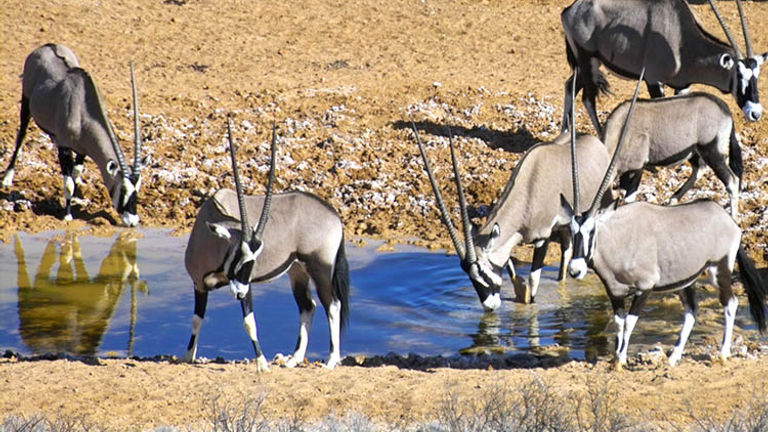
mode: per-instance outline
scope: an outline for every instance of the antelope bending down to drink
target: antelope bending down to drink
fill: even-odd
[[[105,111],[98,91],[90,75],[80,67],[77,59],[70,49],[62,45],[48,44],[34,50],[26,59],[22,79],[22,93],[20,113],[20,124],[12,156],[1,185],[6,188],[11,187],[15,171],[15,164],[25,137],[30,117],[34,118],[35,122],[56,143],[64,184],[65,208],[64,220],[72,220],[71,202],[77,188],[77,180],[82,172],[85,156],[91,157],[98,166],[114,206],[126,226],[136,226],[140,220],[137,211],[137,196],[141,183],[140,169],[149,163],[149,157],[140,160],[141,142],[138,117],[137,96],[133,69],[131,65],[131,79],[133,95],[135,147],[133,166],[129,168]]]
[[[227,124],[236,190],[222,189],[202,204],[190,235],[185,255],[185,265],[194,285],[195,300],[192,333],[185,357],[188,362],[195,359],[199,332],[204,316],[209,292],[228,284],[231,293],[241,304],[244,326],[254,348],[259,372],[270,370],[258,341],[256,325],[253,313],[251,283],[271,281],[287,272],[290,277],[293,293],[300,312],[299,333],[295,351],[287,360],[286,366],[292,367],[301,363],[305,357],[309,333],[316,304],[310,290],[310,281],[314,283],[318,296],[326,311],[330,332],[330,353],[326,366],[331,369],[340,361],[340,334],[347,320],[349,312],[349,269],[345,254],[343,228],[340,218],[330,205],[314,195],[296,191],[273,195],[275,148],[275,132],[273,128],[270,172],[266,196],[243,195],[236,163],[234,145]],[[255,230],[249,223],[249,215],[261,210],[261,215]]]

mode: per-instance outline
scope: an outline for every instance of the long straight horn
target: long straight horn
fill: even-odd
[[[714,0],[709,0],[709,3],[714,13],[726,36],[730,44],[736,53],[739,58],[742,58],[743,56],[731,34],[728,28],[718,10],[715,4]]]
[[[235,183],[241,221],[242,237],[243,241],[249,241],[251,237],[251,227],[248,221],[247,213],[245,205],[241,182],[240,181],[235,152],[235,146],[233,142],[231,130],[231,121],[229,117],[227,117],[227,134],[228,138],[234,179]]]
[[[266,194],[260,218],[254,236],[260,240],[267,221],[272,197],[274,183],[275,171],[276,147],[276,126],[273,122],[271,147],[270,168]]]
[[[448,127],[449,145],[452,163],[454,174],[454,178],[457,190],[458,197],[464,232],[466,252],[466,261],[470,263],[476,262],[477,260],[471,233],[471,224],[469,219],[466,200],[462,184],[461,183],[459,170],[452,139],[452,132]]]
[[[452,222],[433,174],[429,161],[415,125],[412,121],[411,124],[424,164],[425,170],[436,198],[436,202],[440,212],[443,223],[447,228],[455,249],[460,258],[464,261],[465,255],[464,245],[460,242],[457,231]]]
[[[573,189],[573,202],[574,214],[579,214],[579,189],[578,168],[576,150],[575,110],[575,102],[577,72],[578,68],[575,68],[573,73],[572,92],[572,99],[570,121],[569,130],[570,128],[571,142],[572,175]]]
[[[111,124],[105,110],[103,101],[96,86],[89,73],[85,73],[86,76],[90,83],[97,98],[100,111],[103,121],[106,127],[107,133],[112,146],[117,158],[118,165],[122,172],[124,178],[128,178],[128,174],[124,156],[118,142]]]
[[[749,36],[748,28],[746,22],[745,16],[743,12],[742,5],[740,0],[736,0],[736,2],[739,14],[745,42],[746,53],[747,57],[752,57],[753,53],[751,44],[751,40]]]
[[[623,144],[628,127],[635,105],[639,93],[639,89],[644,77],[645,71],[645,67],[643,65],[634,94],[620,133],[619,139],[604,177],[592,204],[589,210],[589,214],[596,211],[600,203],[605,192],[610,185],[617,160]]]
[[[142,145],[141,136],[139,117],[138,101],[138,97],[134,73],[134,63],[130,62],[130,70],[132,90],[134,124],[134,141],[135,145],[134,152],[134,158],[133,173],[136,174],[140,169],[140,153]]]

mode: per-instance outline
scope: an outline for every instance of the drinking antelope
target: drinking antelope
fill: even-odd
[[[573,236],[574,252],[569,271],[570,276],[580,279],[586,275],[588,266],[594,270],[604,284],[614,312],[614,320],[617,325],[616,354],[617,365],[626,364],[628,342],[641,310],[651,292],[679,291],[685,310],[685,317],[679,339],[669,358],[670,365],[675,365],[681,358],[685,344],[695,321],[697,307],[692,286],[700,275],[707,269],[719,291],[719,299],[724,308],[725,325],[720,354],[722,359],[729,357],[735,315],[738,301],[732,289],[731,271],[736,260],[747,293],[751,313],[761,332],[766,329],[765,298],[768,288],[756,272],[753,264],[740,245],[742,231],[725,210],[712,201],[702,200],[675,206],[659,206],[637,201],[617,208],[616,203],[601,205],[603,195],[609,187],[632,115],[640,84],[639,80],[633,101],[630,106],[610,165],[589,209],[582,213],[574,212],[566,198],[561,195],[561,216],[569,218]],[[625,298],[633,295],[629,313],[625,313]]]
[[[73,52],[63,45],[47,44],[34,50],[26,59],[22,79],[22,93],[20,113],[20,124],[12,157],[3,177],[2,186],[8,189],[12,185],[16,163],[31,116],[56,145],[64,183],[65,212],[64,219],[68,221],[72,219],[71,202],[77,187],[77,180],[82,172],[86,155],[98,165],[114,207],[126,226],[136,226],[140,220],[137,211],[137,196],[141,183],[141,169],[149,163],[149,157],[140,160],[141,142],[138,117],[137,94],[133,70],[131,66],[135,144],[134,163],[129,169],[105,111],[98,91],[90,75],[82,68]]]
[[[442,220],[449,232],[463,269],[469,276],[482,304],[486,310],[496,310],[500,305],[500,289],[503,269],[506,265],[514,282],[515,274],[510,255],[513,248],[524,243],[534,243],[534,252],[529,279],[531,301],[535,298],[549,241],[553,239],[560,242],[562,252],[559,278],[564,280],[571,250],[569,219],[560,219],[558,195],[563,194],[572,198],[571,159],[567,135],[562,135],[552,142],[537,144],[528,151],[517,164],[509,180],[482,227],[472,227],[469,219],[458,167],[451,138],[449,142],[465,240],[465,244],[461,243],[448,211],[444,204],[421,141],[414,125],[414,132],[441,215]],[[596,138],[586,134],[571,139],[578,149],[579,163],[584,167],[579,182],[581,191],[577,195],[583,197],[593,196],[609,160],[605,146]]]
[[[714,95],[699,92],[662,99],[638,100],[634,110],[632,121],[627,127],[626,136],[621,152],[617,157],[616,172],[620,177],[619,188],[625,192],[627,203],[634,200],[645,167],[674,165],[689,161],[693,170],[691,176],[672,196],[672,202],[679,200],[693,185],[698,177],[701,159],[712,168],[716,176],[723,182],[730,196],[730,208],[732,217],[737,218],[741,177],[743,173],[741,150],[735,134],[733,120],[728,105]],[[626,101],[615,108],[606,121],[602,139],[609,152],[613,153],[616,148],[622,126],[626,118],[630,101]]]
[[[256,324],[253,313],[251,283],[269,281],[287,272],[290,277],[293,293],[300,312],[299,333],[295,351],[286,362],[287,367],[294,367],[304,361],[315,305],[310,289],[310,280],[314,283],[318,296],[326,311],[330,332],[330,353],[326,366],[332,369],[340,360],[340,334],[348,318],[349,286],[349,271],[345,253],[342,221],[331,206],[319,198],[308,193],[295,191],[272,195],[275,166],[275,132],[273,127],[270,171],[266,196],[243,195],[236,163],[235,151],[228,122],[228,133],[236,191],[221,189],[202,204],[190,235],[185,255],[185,265],[194,285],[195,302],[192,331],[185,357],[188,362],[195,359],[199,332],[204,316],[209,292],[225,285],[229,286],[230,293],[241,303],[244,327],[253,345],[259,371],[268,371],[269,367],[258,342]],[[261,208],[261,215],[255,230],[248,222],[248,216]]]
[[[687,4],[682,0],[577,0],[562,11],[561,20],[565,35],[567,60],[572,70],[579,69],[581,78],[577,80],[577,91],[584,90],[582,99],[598,134],[602,131],[596,113],[595,100],[598,92],[608,93],[609,84],[598,66],[603,63],[611,72],[626,78],[637,79],[642,66],[647,68],[645,82],[652,97],[662,97],[664,84],[682,92],[694,83],[712,86],[725,93],[731,93],[749,121],[758,121],[763,113],[758,97],[757,81],[761,64],[768,59],[768,53],[758,54],[753,53],[746,23],[740,0],[736,0],[746,45],[746,57],[741,53],[712,0],[710,3],[729,41],[729,45],[714,37],[699,25]],[[562,129],[566,127],[567,117],[574,100],[569,91],[573,75],[566,81]]]

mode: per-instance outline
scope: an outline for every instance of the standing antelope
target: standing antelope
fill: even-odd
[[[678,164],[689,160],[693,170],[692,174],[672,197],[673,202],[679,200],[693,185],[698,177],[701,159],[712,168],[717,177],[723,182],[729,194],[731,215],[737,217],[740,186],[743,171],[740,147],[735,135],[733,118],[727,104],[715,96],[699,92],[662,99],[638,100],[633,115],[621,153],[617,155],[616,172],[620,177],[620,188],[626,193],[626,203],[634,200],[645,167]],[[606,121],[602,139],[610,153],[616,149],[621,129],[626,119],[630,101],[626,101],[613,110]]]
[[[415,126],[412,126],[441,215],[442,221],[448,230],[464,270],[469,276],[482,304],[486,310],[496,310],[501,302],[499,293],[503,269],[506,264],[514,282],[515,275],[510,255],[513,248],[524,243],[534,243],[534,253],[529,277],[531,301],[535,297],[549,241],[554,238],[561,243],[562,256],[559,279],[564,279],[571,251],[569,220],[559,218],[559,194],[565,194],[572,198],[571,155],[569,151],[567,135],[562,135],[553,142],[537,144],[526,153],[516,166],[500,197],[492,209],[484,225],[478,229],[471,228],[457,163],[451,138],[450,148],[464,230],[465,244],[462,244],[443,201]],[[570,140],[578,147],[578,156],[584,169],[580,180],[581,190],[577,195],[583,197],[593,196],[609,160],[605,147],[597,138],[587,135],[581,135]]]
[[[14,151],[2,181],[2,186],[8,189],[12,185],[16,162],[31,116],[42,130],[48,134],[57,147],[64,182],[65,212],[64,220],[72,220],[71,204],[86,155],[98,165],[114,206],[126,226],[136,226],[140,220],[137,211],[137,196],[141,183],[140,169],[149,163],[149,157],[140,160],[141,142],[139,126],[136,88],[132,64],[131,69],[135,142],[134,163],[132,168],[128,167],[103,106],[102,100],[90,75],[80,67],[77,59],[70,49],[62,45],[48,44],[34,50],[26,59],[22,79],[22,93],[19,130],[17,134]]]
[[[586,275],[588,266],[595,270],[605,287],[614,311],[614,320],[618,327],[616,343],[616,358],[618,366],[626,364],[628,342],[641,310],[651,292],[679,291],[685,310],[685,317],[679,339],[669,359],[670,365],[675,365],[681,358],[685,344],[695,321],[697,307],[692,286],[700,275],[707,269],[718,289],[720,301],[724,308],[725,320],[724,334],[720,354],[722,359],[729,357],[735,315],[738,301],[732,289],[731,273],[736,259],[747,292],[751,313],[761,332],[766,329],[765,298],[768,288],[756,273],[753,264],[740,246],[741,230],[731,217],[716,203],[706,200],[668,207],[637,202],[618,207],[614,204],[601,205],[603,195],[609,187],[622,145],[635,106],[631,104],[610,165],[589,209],[582,213],[574,212],[565,197],[561,196],[561,215],[570,219],[574,250],[569,272],[571,276],[580,279]],[[629,313],[625,313],[625,298],[633,295]],[[637,98],[640,80],[633,98]]]
[[[228,284],[231,293],[241,304],[244,327],[253,345],[259,371],[269,371],[268,365],[258,342],[255,319],[253,315],[251,282],[267,282],[288,272],[300,315],[299,333],[295,351],[285,364],[292,368],[304,361],[315,305],[310,289],[311,280],[326,311],[330,332],[330,354],[326,366],[332,369],[340,360],[340,333],[348,319],[349,271],[345,253],[342,221],[331,206],[314,195],[296,191],[272,195],[275,165],[275,132],[273,127],[270,171],[266,196],[243,195],[236,163],[229,122],[228,133],[236,191],[223,188],[202,204],[190,236],[185,254],[185,265],[194,285],[195,301],[192,332],[185,357],[186,361],[194,361],[199,333],[205,311],[209,292]],[[252,214],[261,208],[261,216],[255,229],[248,223],[248,213]]]
[[[598,92],[608,93],[608,84],[599,67],[602,63],[612,72],[622,77],[637,79],[642,65],[647,67],[645,82],[652,97],[662,97],[664,84],[678,91],[682,91],[695,83],[710,85],[726,93],[731,93],[749,121],[758,121],[763,113],[758,97],[757,80],[761,64],[768,59],[768,53],[757,55],[753,53],[740,0],[736,2],[740,14],[747,55],[742,55],[712,0],[710,3],[730,43],[721,42],[701,27],[694,17],[688,5],[682,0],[577,0],[562,11],[561,20],[565,35],[567,60],[572,70],[579,69],[581,73],[577,85],[577,91],[584,90],[582,100],[599,135],[601,130],[595,107],[595,99]],[[574,101],[569,91],[571,81],[575,79],[573,75],[566,81],[562,129],[566,127],[566,118]]]

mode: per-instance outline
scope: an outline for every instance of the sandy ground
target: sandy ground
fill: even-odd
[[[469,201],[476,208],[491,205],[523,151],[540,140],[552,139],[559,131],[564,81],[568,75],[558,14],[569,0],[473,1],[434,0],[261,2],[201,0],[43,1],[7,0],[0,10],[0,24],[6,30],[0,48],[0,162],[7,164],[17,129],[21,70],[26,54],[48,41],[69,45],[96,80],[129,160],[132,156],[129,61],[136,64],[141,103],[142,137],[154,163],[145,170],[139,205],[143,225],[189,230],[202,200],[218,188],[232,185],[224,137],[224,117],[232,112],[247,191],[257,194],[264,190],[269,132],[274,120],[280,135],[277,190],[304,189],[327,199],[341,214],[349,237],[361,236],[440,247],[450,244],[439,223],[408,124],[415,120],[437,166],[447,166],[445,125],[456,133]],[[106,361],[100,366],[62,361],[7,362],[0,365],[0,412],[81,412],[112,425],[190,424],[200,419],[201,400],[207,391],[220,391],[232,397],[264,386],[270,390],[267,408],[274,413],[292,413],[299,404],[309,416],[352,409],[383,418],[427,415],[438,404],[447,382],[454,382],[465,393],[479,392],[492,382],[517,383],[531,375],[530,369],[493,371],[440,369],[428,372],[391,367],[369,368],[344,366],[331,373],[314,367],[257,376],[252,365],[176,365],[159,362]],[[0,191],[0,239],[7,241],[13,232],[71,228],[110,231],[118,215],[111,209],[95,164],[87,163],[81,205],[75,208],[75,222],[61,222],[62,185],[55,149],[39,128],[31,127],[12,189]],[[676,416],[687,398],[723,417],[745,400],[744,386],[763,378],[766,360],[740,359],[721,367],[691,358],[676,369],[643,369],[621,374],[622,390],[633,396],[620,399],[628,412],[644,417]],[[745,151],[745,187],[741,222],[749,254],[764,268],[767,259],[764,168],[768,162],[768,122],[747,125],[739,112],[736,123]],[[575,365],[534,371],[561,386],[576,389],[606,373],[607,365]],[[753,45],[760,50],[768,46],[768,3],[748,1],[746,8],[752,27]],[[675,170],[666,170],[658,182],[646,181],[644,197],[662,200],[679,180]],[[616,94],[598,102],[603,115],[631,93],[632,83],[609,78]],[[696,188],[725,203],[726,193],[709,169]],[[707,28],[720,35],[711,13],[702,5],[694,9]],[[725,1],[720,9],[735,30],[738,21],[734,5]],[[450,204],[455,202],[445,167],[437,172]],[[576,116],[584,132],[592,131],[582,112]],[[526,260],[530,250],[521,247],[517,256]],[[764,96],[768,91],[764,78],[759,85]]]

